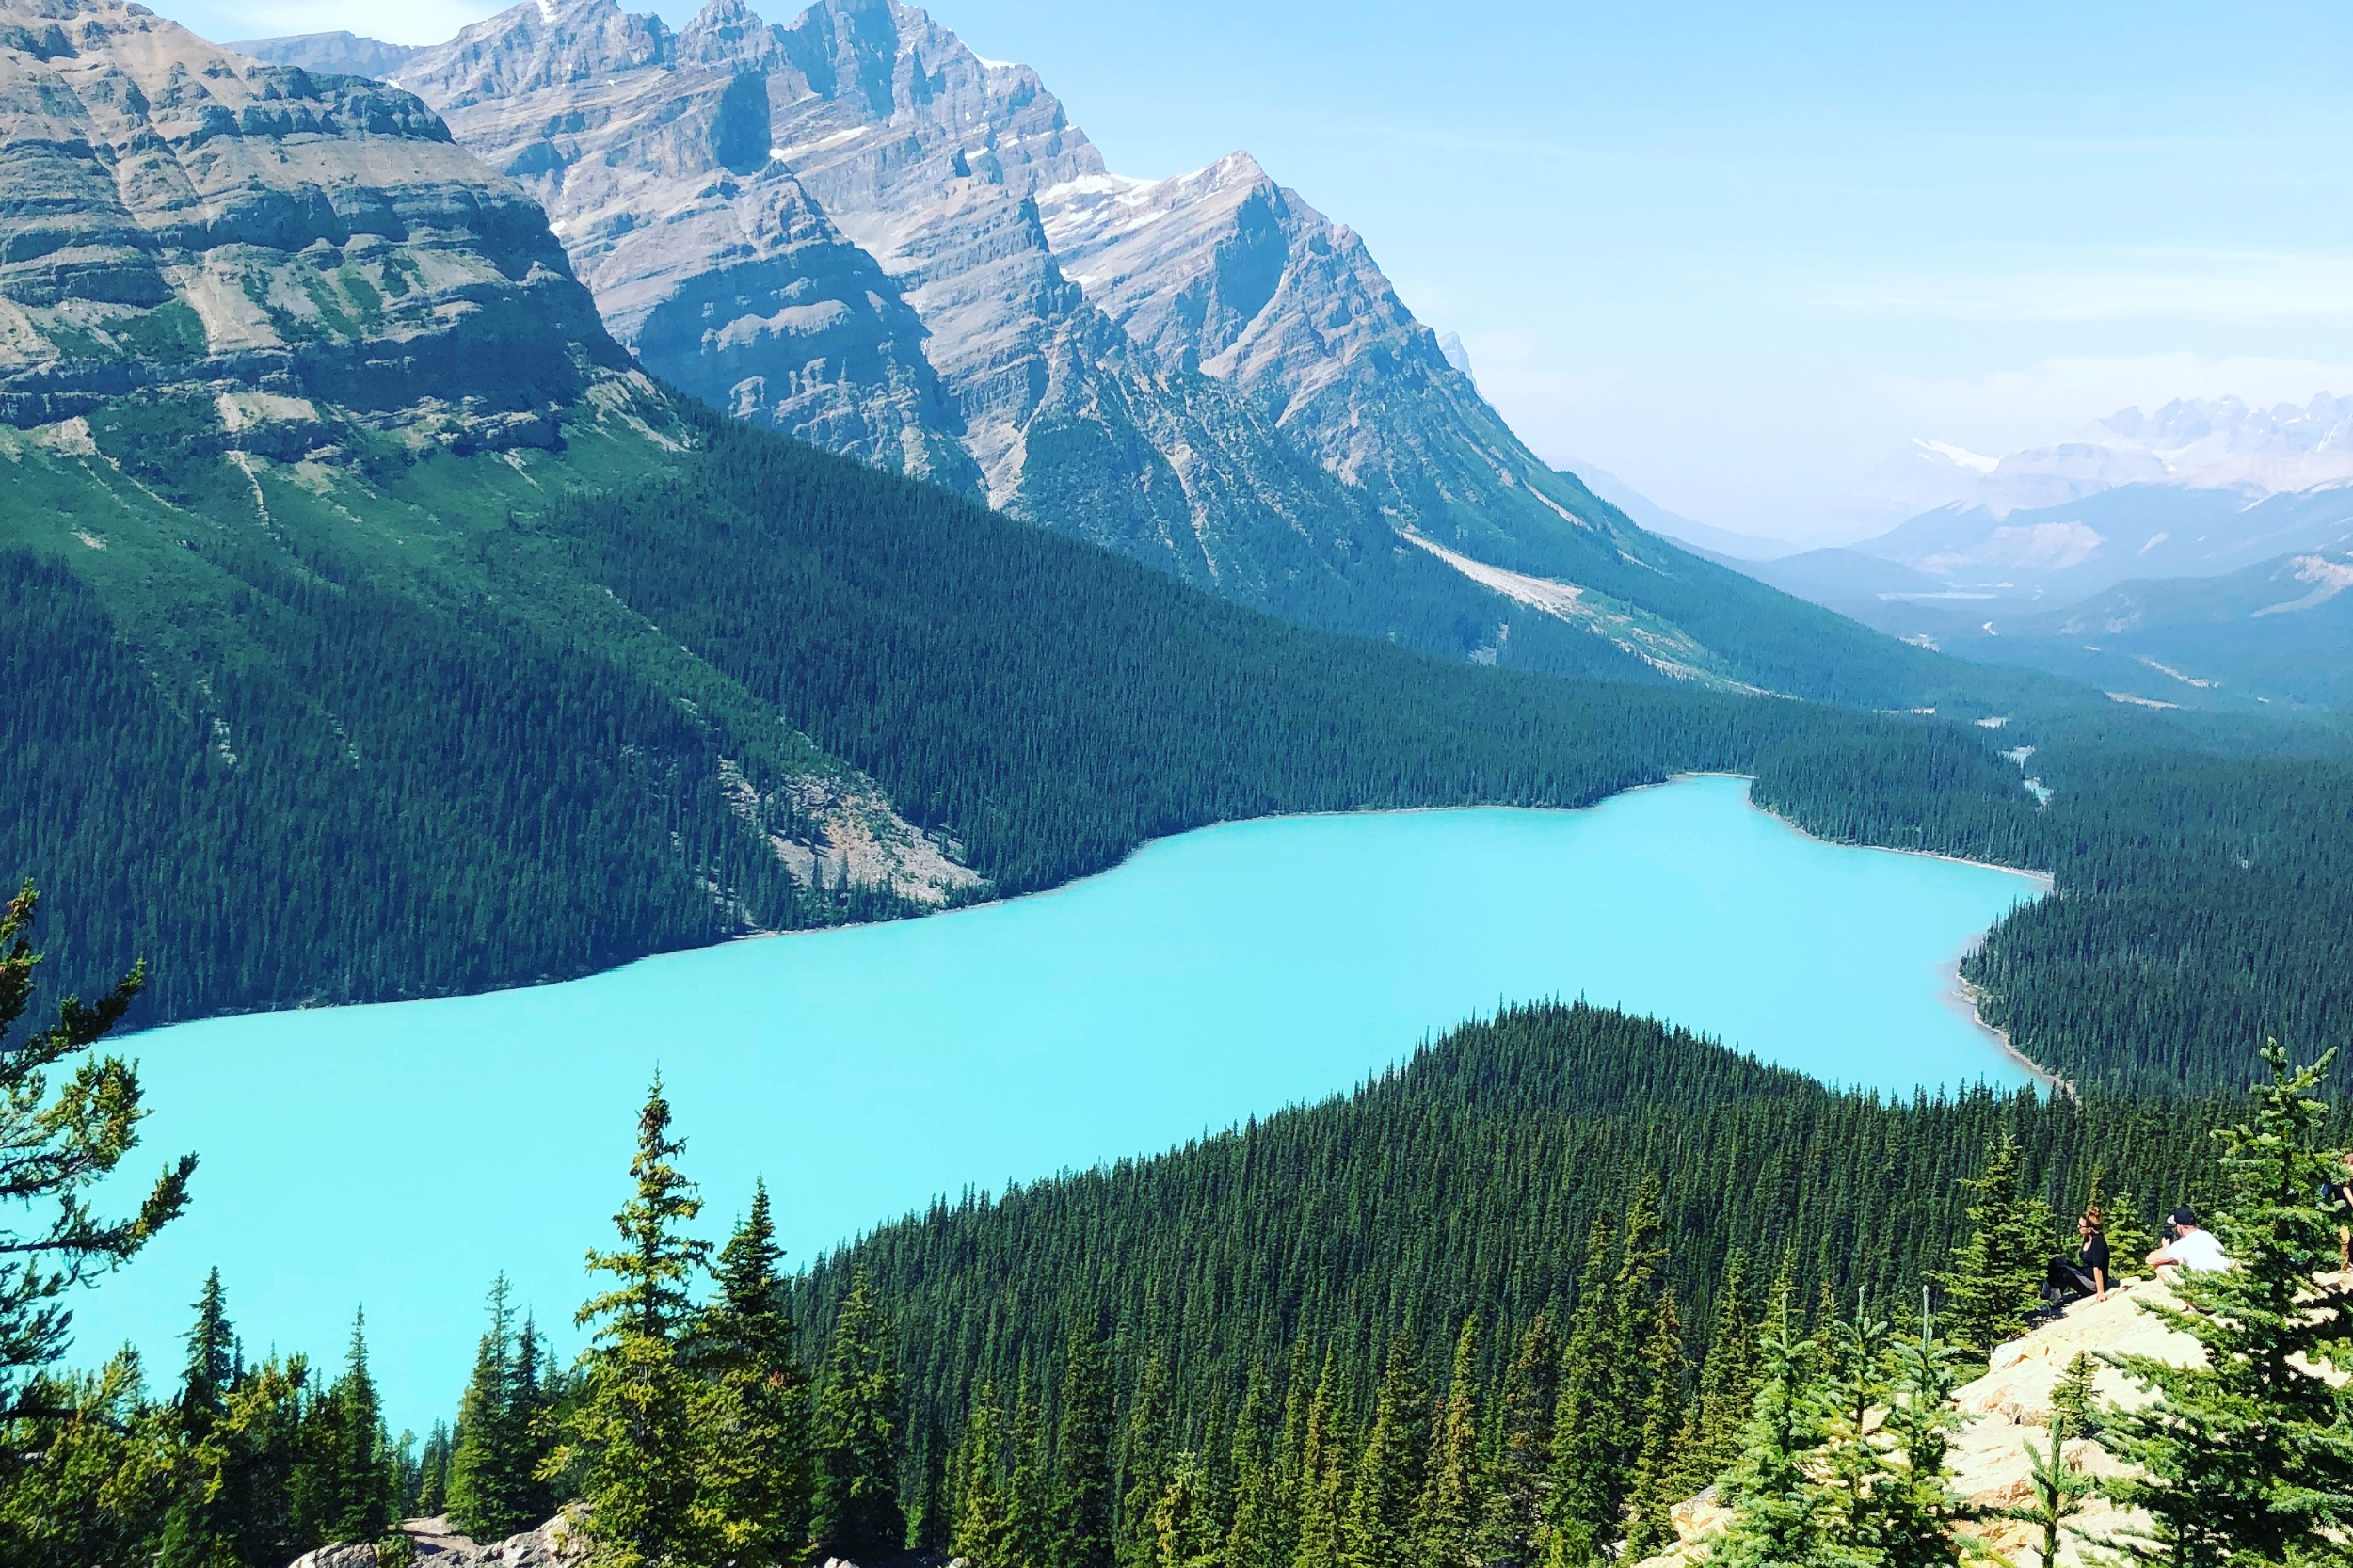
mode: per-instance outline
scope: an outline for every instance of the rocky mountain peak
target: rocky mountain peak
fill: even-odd
[[[740,0],[711,0],[677,37],[677,57],[683,62],[751,70],[762,70],[777,59],[782,52],[774,30]]]
[[[24,424],[66,418],[137,388],[191,387],[329,402],[379,421],[495,438],[547,439],[544,412],[577,396],[593,370],[625,363],[533,203],[455,145],[447,126],[413,94],[360,78],[254,62],[124,0],[0,0],[0,104],[10,123],[0,164],[0,416]]]
[[[677,38],[657,15],[627,13],[613,0],[526,0],[464,29],[447,43],[417,53],[402,65],[399,84],[422,94],[446,113],[478,103],[554,88],[590,84],[615,72],[670,65],[676,58]]]

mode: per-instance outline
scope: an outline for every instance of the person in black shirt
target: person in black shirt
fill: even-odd
[[[2056,1305],[2086,1297],[2104,1301],[2108,1288],[2110,1256],[2099,1215],[2095,1209],[2080,1216],[2078,1224],[2079,1250],[2073,1258],[2063,1255],[2052,1258],[2046,1272],[2044,1293]]]

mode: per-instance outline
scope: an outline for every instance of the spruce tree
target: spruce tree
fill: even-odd
[[[478,1345],[474,1367],[460,1400],[456,1442],[448,1461],[447,1509],[453,1527],[481,1543],[498,1542],[543,1522],[547,1514],[536,1506],[543,1499],[536,1470],[545,1454],[532,1429],[537,1413],[532,1394],[536,1348],[519,1345],[505,1275],[495,1275],[487,1301],[489,1321]]]
[[[1659,1295],[1643,1353],[1643,1372],[1648,1393],[1641,1429],[1641,1441],[1629,1492],[1625,1559],[1636,1561],[1665,1550],[1676,1538],[1669,1511],[1687,1495],[1681,1485],[1686,1464],[1677,1445],[1686,1431],[1685,1371],[1680,1324],[1672,1291]]]
[[[2046,1263],[2054,1243],[2055,1226],[2047,1201],[2025,1191],[2025,1153],[2012,1132],[2005,1128],[1991,1149],[1979,1175],[1961,1183],[1976,1198],[1966,1210],[1972,1227],[1969,1239],[1954,1253],[1951,1269],[1935,1276],[1946,1288],[1942,1322],[1948,1338],[1959,1347],[1981,1356],[2023,1330],[2026,1317],[2036,1309]]]
[[[835,1320],[816,1400],[813,1427],[817,1464],[813,1533],[824,1551],[858,1561],[904,1550],[907,1528],[899,1498],[897,1443],[899,1429],[899,1376],[888,1319],[865,1272],[856,1273]]]
[[[1610,1287],[1614,1270],[1614,1232],[1606,1216],[1597,1216],[1591,1226],[1577,1288],[1554,1421],[1555,1442],[1545,1524],[1547,1564],[1579,1564],[1615,1533],[1612,1428],[1624,1348],[1616,1343],[1615,1305]]]
[[[1358,1462],[1346,1528],[1346,1568],[1417,1568],[1417,1517],[1425,1486],[1430,1403],[1408,1337],[1401,1333],[1392,1338],[1377,1395],[1372,1424],[1365,1438]]]
[[[2059,1442],[2094,1437],[2099,1420],[2096,1384],[2098,1365],[2089,1352],[2079,1351],[2072,1359],[2051,1393],[2049,1428]]]
[[[1072,1336],[1063,1378],[1056,1453],[1058,1505],[1057,1568],[1115,1568],[1115,1500],[1112,1452],[1113,1427],[1107,1349],[1090,1326]]]
[[[1738,1458],[1755,1388],[1758,1333],[1747,1296],[1746,1257],[1737,1250],[1730,1256],[1718,1295],[1711,1331],[1699,1381],[1698,1406],[1693,1421],[1694,1440],[1685,1461],[1683,1485],[1688,1496],[1714,1482]]]
[[[2328,1367],[2353,1373],[2353,1287],[2336,1272],[2335,1216],[2319,1195],[2336,1162],[2323,1144],[2328,1107],[2314,1096],[2335,1053],[2297,1071],[2275,1041],[2262,1050],[2271,1080],[2255,1085],[2249,1120],[2221,1133],[2225,1200],[2211,1219],[2231,1269],[2178,1275],[2179,1308],[2143,1297],[2137,1304],[2203,1347],[2200,1364],[2181,1368],[2150,1356],[2102,1355],[2156,1399],[2102,1416],[2102,1445],[2139,1472],[2109,1486],[2118,1502],[2145,1510],[2153,1523],[2148,1539],[2131,1544],[2143,1559],[2199,1568],[2236,1561],[2332,1561],[2353,1519],[2353,1396],[2317,1373]]]
[[[1281,1436],[1272,1423],[1264,1372],[1252,1368],[1228,1452],[1227,1472],[1230,1477],[1233,1504],[1224,1549],[1225,1568],[1289,1568],[1291,1543],[1282,1522],[1288,1507],[1280,1453]]]
[[[1434,1568],[1476,1568],[1482,1560],[1488,1507],[1488,1480],[1481,1445],[1482,1402],[1476,1376],[1479,1335],[1477,1318],[1465,1317],[1456,1342],[1448,1386],[1433,1425],[1433,1443],[1426,1465],[1428,1502],[1423,1512],[1421,1561]]]
[[[410,1516],[422,1518],[437,1517],[446,1513],[451,1462],[454,1440],[446,1424],[438,1420],[425,1438],[419,1457],[416,1489],[407,1506]]]
[[[1292,1568],[1343,1568],[1348,1559],[1347,1503],[1350,1473],[1335,1352],[1327,1349],[1310,1404],[1302,1443],[1297,1480],[1299,1490],[1295,1512],[1300,1522]]]
[[[209,1270],[198,1302],[192,1304],[197,1320],[184,1338],[187,1352],[178,1407],[182,1430],[191,1440],[200,1441],[226,1412],[226,1398],[239,1372],[234,1334],[226,1313],[225,1293],[217,1266]]]
[[[1793,1337],[1786,1293],[1781,1293],[1760,1340],[1758,1386],[1740,1457],[1721,1483],[1731,1518],[1709,1560],[1714,1568],[1868,1568],[1869,1558],[1838,1541],[1837,1517],[1814,1472],[1823,1463],[1829,1412],[1823,1387],[1814,1375],[1812,1347]]]
[[[1012,1568],[1051,1568],[1055,1541],[1055,1501],[1044,1416],[1034,1393],[1025,1382],[1017,1391],[1009,1434],[1011,1467],[1008,1491],[1010,1500],[1007,1560]]]
[[[1187,1449],[1176,1458],[1171,1477],[1152,1512],[1156,1568],[1217,1568],[1220,1535],[1208,1467],[1198,1453]]]
[[[703,1371],[714,1380],[711,1426],[705,1436],[707,1505],[715,1514],[728,1560],[742,1568],[785,1568],[805,1557],[815,1485],[810,1456],[808,1379],[797,1355],[794,1326],[787,1309],[765,1181],[757,1182],[748,1213],[721,1252],[714,1273],[716,1293],[696,1331],[695,1345]]]
[[[2056,1568],[2065,1536],[2082,1534],[2071,1524],[2098,1488],[2094,1480],[2065,1451],[2065,1436],[2056,1424],[2048,1432],[2043,1448],[2039,1450],[2030,1437],[2022,1444],[2028,1462],[2028,1501],[2002,1508],[1997,1516],[2036,1526],[2040,1532],[2036,1568]]]
[[[134,1149],[144,1111],[136,1069],[120,1057],[91,1054],[101,1040],[120,1023],[146,982],[142,962],[91,1006],[70,995],[58,1006],[55,1022],[14,1042],[7,1039],[31,1003],[40,956],[31,942],[39,896],[29,880],[0,910],[0,1189],[15,1210],[0,1227],[0,1411],[26,1408],[19,1394],[24,1374],[54,1360],[66,1347],[71,1316],[58,1298],[126,1261],[184,1208],[196,1157],[183,1156],[163,1173],[133,1214],[109,1221],[93,1212],[89,1197]]]
[[[1157,1561],[1158,1544],[1152,1517],[1171,1477],[1176,1451],[1171,1430],[1173,1418],[1165,1361],[1157,1352],[1144,1360],[1122,1434],[1118,1553],[1121,1568],[1149,1568]]]
[[[1561,1348],[1552,1331],[1548,1312],[1540,1311],[1521,1336],[1502,1388],[1499,1442],[1487,1557],[1493,1561],[1522,1565],[1531,1563],[1541,1549],[1541,1530],[1554,1444],[1554,1421],[1561,1383]]]
[[[1003,1464],[1003,1420],[993,1384],[984,1384],[968,1413],[953,1465],[953,1513],[949,1544],[952,1555],[964,1558],[981,1568],[1008,1568],[1011,1561],[1011,1497]]]
[[[298,1532],[305,1538],[332,1543],[374,1544],[392,1526],[395,1467],[382,1422],[380,1401],[367,1364],[363,1312],[355,1317],[344,1374],[307,1412],[304,1461],[294,1482]]]
[[[615,1218],[621,1246],[589,1255],[588,1267],[616,1282],[582,1306],[577,1320],[594,1331],[582,1398],[547,1468],[578,1467],[596,1568],[644,1568],[713,1561],[719,1553],[717,1531],[699,1496],[699,1430],[705,1399],[680,1355],[695,1276],[708,1257],[708,1246],[684,1230],[699,1212],[700,1201],[675,1163],[684,1145],[670,1134],[670,1108],[656,1077],[639,1119],[637,1147],[630,1168],[635,1191]]]

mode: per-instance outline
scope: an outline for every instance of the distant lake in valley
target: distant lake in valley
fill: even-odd
[[[1953,992],[1952,963],[1993,921],[2048,885],[2023,872],[1818,842],[1748,805],[1745,781],[1708,776],[1630,792],[1582,811],[1481,809],[1282,818],[1221,825],[1151,844],[1115,870],[1052,892],[910,921],[766,938],[661,956],[573,983],[461,998],[203,1020],[135,1037],[153,1113],[131,1163],[139,1177],[187,1148],[201,1155],[190,1208],[125,1272],[73,1298],[77,1361],[91,1365],[127,1337],[143,1349],[151,1381],[171,1384],[204,1270],[217,1263],[248,1355],[297,1349],[339,1367],[355,1307],[365,1304],[374,1367],[395,1431],[453,1414],[498,1270],[569,1354],[586,1247],[611,1245],[639,1105],[658,1065],[714,1239],[744,1210],[755,1175],[767,1178],[790,1265],[946,1194],[1156,1151],[1254,1115],[1344,1091],[1460,1021],[1510,1001],[1578,997],[1656,1016],[1826,1080],[1890,1091],[2025,1079]]]

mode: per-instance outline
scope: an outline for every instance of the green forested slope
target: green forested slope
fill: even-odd
[[[1966,1188],[2005,1132],[2024,1146],[2029,1189],[2071,1217],[2099,1170],[2108,1194],[2127,1188],[2140,1211],[2206,1198],[2214,1169],[2210,1129],[2244,1107],[2237,1095],[2174,1104],[1977,1092],[1905,1103],[1836,1093],[1658,1024],[1581,1005],[1521,1008],[1461,1029],[1347,1097],[1280,1114],[1172,1153],[936,1207],[825,1258],[798,1285],[798,1320],[824,1324],[859,1270],[893,1305],[908,1387],[909,1436],[957,1432],[978,1388],[1045,1390],[1073,1337],[1104,1336],[1123,1391],[1165,1377],[1170,1446],[1213,1448],[1255,1373],[1276,1400],[1296,1342],[1313,1368],[1329,1350],[1353,1375],[1358,1419],[1369,1416],[1370,1380],[1393,1336],[1405,1335],[1426,1377],[1436,1377],[1465,1317],[1480,1322],[1481,1381],[1492,1388],[1540,1310],[1563,1332],[1594,1222],[1619,1223],[1644,1184],[1657,1183],[1659,1280],[1679,1303],[1694,1362],[1731,1258],[1744,1257],[1751,1310],[1785,1265],[1795,1304],[1904,1309],[1965,1234]]]
[[[76,969],[153,960],[148,1019],[246,1007],[386,998],[555,978],[740,931],[904,910],[897,894],[794,881],[776,844],[824,843],[806,813],[810,791],[873,792],[1005,893],[1102,869],[1151,836],[1263,811],[1501,802],[1574,806],[1683,768],[1753,772],[1759,801],[1824,835],[2053,869],[2063,897],[2011,918],[1969,968],[2024,1050],[2080,1081],[2200,1086],[2235,1080],[2265,1032],[2303,1043],[2340,1027],[2353,1006],[2349,776],[2325,732],[2300,756],[2278,755],[2281,731],[2190,732],[2164,717],[2035,705],[2003,728],[1474,666],[1294,627],[1196,593],[1131,563],[796,444],[646,398],[570,424],[560,453],[398,455],[350,433],[356,461],[281,463],[230,451],[194,414],[158,433],[101,422],[95,452],[11,435],[0,665],[20,698],[0,708],[0,753],[19,808],[0,820],[0,870],[39,877],[76,923],[58,943]],[[2057,797],[2040,811],[1998,749],[2025,742]]]

